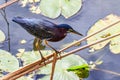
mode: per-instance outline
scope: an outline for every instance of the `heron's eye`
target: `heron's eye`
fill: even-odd
[[[70,29],[69,28],[68,32],[72,32],[74,30]]]

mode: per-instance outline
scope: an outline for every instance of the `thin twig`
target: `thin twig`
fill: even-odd
[[[8,80],[12,78],[13,80],[16,79],[22,76],[23,75],[27,74],[29,71],[28,70],[33,71],[39,68],[44,66],[45,64],[41,64],[41,62],[43,61],[39,60],[26,66],[16,71],[4,76],[4,77],[0,79],[2,80]],[[99,40],[90,44],[84,46],[71,51],[67,53],[62,55],[62,56],[57,58],[57,60],[67,56],[74,53],[89,47],[94,45],[98,43],[100,43],[107,40],[115,37],[120,35],[120,33],[113,35],[101,40]],[[48,61],[46,61],[46,64],[48,64],[53,62],[53,59],[52,59]],[[38,66],[40,67],[35,68],[33,67]],[[47,57],[49,57],[48,55]],[[51,55],[50,54],[50,56],[51,56]],[[33,68],[34,68],[34,69],[33,70]],[[30,70],[30,69],[31,69],[32,70]],[[17,75],[17,76],[16,77],[16,75]],[[14,76],[14,79],[13,78]]]
[[[4,8],[14,3],[20,1],[18,0],[11,0],[6,3],[0,5],[0,9]]]
[[[96,68],[92,69],[94,70],[98,70],[104,72],[105,72],[116,75],[120,76],[120,73],[119,73],[112,71],[104,69]]]
[[[25,66],[18,70],[8,74],[1,78],[0,80],[10,80],[12,78],[13,80],[16,79],[26,74],[39,68],[44,66],[45,64],[41,64],[42,62],[42,60],[39,60],[35,62]],[[88,45],[86,45],[84,46],[71,51],[66,54],[64,54],[59,58],[58,56],[57,60],[67,56],[74,53],[86,48],[90,47],[91,46],[104,41],[109,39],[120,35],[120,32],[119,34],[113,35],[101,40],[95,42]],[[85,40],[91,36],[95,35],[96,34],[100,31],[102,30],[100,30],[97,32],[92,34],[92,35],[84,37],[84,38],[78,41],[82,41],[84,39]],[[53,54],[55,53],[51,54],[45,57],[46,59],[46,60],[51,58],[52,56],[53,58]],[[108,26],[110,27],[106,26],[108,27],[106,29],[111,27],[112,26],[120,22],[120,21],[118,21],[115,23]],[[46,61],[46,64],[50,64],[49,63],[53,62],[53,59],[52,59],[48,61]],[[34,69],[35,66],[40,66],[35,68]],[[63,50],[59,50],[62,51],[66,49],[61,49]],[[105,30],[104,28],[102,31]],[[31,69],[31,71],[27,71],[30,70]],[[13,77],[15,78],[13,79],[12,77]]]
[[[34,66],[33,68],[30,68],[29,70],[22,72],[21,74],[14,76],[9,79],[9,78],[7,79],[6,80],[15,80],[21,76],[25,75],[25,74],[33,71],[39,68],[39,65]],[[5,79],[4,79],[5,80]]]
[[[99,40],[97,40],[97,41],[87,45],[85,45],[81,47],[68,52],[64,55],[61,56],[64,57],[65,57],[69,55],[77,52],[84,49],[94,45],[102,42],[108,40],[117,36],[120,36],[120,33],[118,33],[116,34],[103,39]]]
[[[53,80],[53,78],[55,70],[55,66],[57,61],[57,57],[58,53],[55,53],[53,57],[52,68],[50,79],[51,80]]]
[[[1,14],[3,17],[7,25],[7,32],[8,40],[7,38],[8,44],[8,51],[10,52],[11,47],[10,36],[10,27],[7,17],[5,8],[2,8],[4,9],[0,9],[2,10]],[[2,14],[2,12],[3,12],[3,13]]]

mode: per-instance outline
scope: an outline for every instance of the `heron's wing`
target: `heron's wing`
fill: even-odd
[[[32,27],[34,27],[34,29],[33,33],[34,31],[33,35],[37,35],[35,36],[43,39],[48,39],[49,37],[49,39],[53,37],[55,35],[55,31],[56,27],[55,26],[57,25],[47,20],[43,20],[39,19],[41,20],[37,19],[39,20],[36,19],[35,20],[31,22],[31,20],[29,24],[31,24]],[[32,22],[33,22],[34,23],[32,23]]]
[[[19,17],[15,17],[14,16],[13,21],[19,24],[27,31],[31,34],[38,38],[42,39],[46,39],[51,38],[55,35],[55,31],[56,27],[55,26],[54,28],[55,24],[47,20],[40,19],[36,19],[30,18],[32,19],[28,18]]]

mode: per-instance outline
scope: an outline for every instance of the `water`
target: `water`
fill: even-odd
[[[33,14],[26,8],[19,7],[21,6],[17,4],[16,3],[8,7],[7,8],[6,10],[8,19],[10,23],[10,28],[11,46],[11,51],[14,55],[15,54],[17,53],[17,49],[21,48],[25,48],[27,50],[32,50],[32,44],[34,37],[29,34],[21,27],[17,24],[11,21],[11,19],[15,16],[29,17],[32,18],[32,17],[37,18],[44,18],[56,23],[60,24],[61,23],[66,23],[70,25],[76,30],[83,34],[85,36],[89,28],[97,21],[102,18],[103,18],[109,14],[115,14],[119,16],[120,16],[120,0],[84,0],[83,6],[79,13],[78,13],[74,16],[68,19],[66,19],[62,16],[59,17],[59,18],[52,20],[41,15]],[[89,57],[88,49],[83,50],[77,53],[78,54],[84,57],[87,61],[95,60],[101,55],[105,53],[106,53],[104,57],[101,59],[105,62],[102,65],[98,66],[100,68],[114,71],[120,73],[120,65],[119,63],[120,59],[120,55],[115,55],[110,52],[108,46],[103,49],[99,51],[96,52],[97,54],[90,56]],[[88,79],[86,80],[119,80],[120,78],[120,76],[112,75],[111,74],[99,71],[93,71],[89,72],[91,73]],[[53,43],[49,43],[52,45],[57,49],[59,49],[61,45],[65,44],[66,43],[70,42],[74,40],[76,40],[82,38],[78,36],[73,34],[69,34],[65,39],[59,42]],[[0,29],[3,30],[7,35],[7,27],[5,22],[1,15],[0,16]],[[0,47],[1,48],[7,50],[8,50],[7,42],[6,41],[3,45],[3,47]],[[27,43],[23,45],[19,43],[21,42],[20,41],[23,39],[27,40]],[[83,45],[86,44],[85,42],[81,44]]]

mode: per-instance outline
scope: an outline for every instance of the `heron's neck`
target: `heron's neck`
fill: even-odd
[[[58,29],[54,37],[48,41],[56,42],[61,40],[65,38],[67,34],[67,30],[66,30],[62,28]]]

